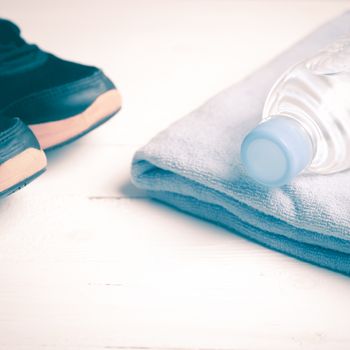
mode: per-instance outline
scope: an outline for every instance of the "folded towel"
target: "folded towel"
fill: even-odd
[[[151,196],[187,212],[226,227],[243,236],[269,247],[306,261],[350,275],[350,171],[327,176],[307,175],[300,176],[291,184],[280,188],[270,189],[256,183],[248,177],[240,163],[239,155],[241,142],[246,133],[260,121],[263,105],[268,92],[275,80],[291,65],[313,54],[342,35],[350,34],[350,11],[321,27],[265,66],[244,80],[217,95],[201,107],[156,136],[153,140],[135,154],[132,167],[132,178],[135,185],[148,191]]]

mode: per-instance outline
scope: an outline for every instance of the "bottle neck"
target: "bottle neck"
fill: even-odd
[[[312,163],[314,152],[311,139],[307,132],[298,121],[288,117],[277,115],[279,116],[272,116],[256,126],[245,138],[241,147],[241,158],[248,174],[258,182],[268,186],[275,187],[289,183]]]

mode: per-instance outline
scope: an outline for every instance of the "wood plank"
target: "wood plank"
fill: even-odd
[[[124,96],[125,109],[109,123],[75,144],[49,154],[49,170],[41,179],[0,203],[0,350],[69,349],[107,349],[230,350],[349,349],[348,315],[350,310],[350,281],[345,277],[301,262],[259,246],[223,229],[189,216],[145,198],[145,194],[131,186],[129,178],[130,164],[134,151],[156,133],[221,89],[244,76],[320,24],[350,7],[350,1],[146,1],[40,1],[2,0],[2,15],[20,22],[26,37],[66,57],[102,66],[119,85]]]

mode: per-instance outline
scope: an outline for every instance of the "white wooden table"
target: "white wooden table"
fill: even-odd
[[[25,37],[65,57],[101,66],[118,84],[124,96],[124,108],[116,118],[82,140],[49,155],[49,169],[41,179],[0,203],[0,349],[19,349],[166,349],[170,350],[209,349],[235,350],[350,349],[350,279],[266,249],[215,226],[191,217],[148,199],[129,183],[129,169],[133,152],[155,134],[220,90],[244,76],[325,21],[350,8],[349,1],[113,1],[41,1],[1,0],[1,16],[16,20],[22,27]]]

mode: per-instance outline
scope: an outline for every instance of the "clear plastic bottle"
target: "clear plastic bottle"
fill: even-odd
[[[268,186],[276,187],[288,183],[302,171],[324,174],[329,174],[350,168],[350,36],[340,39],[314,56],[297,64],[286,71],[271,89],[264,106],[262,122],[245,137],[241,147],[241,159],[249,175],[259,182]]]

